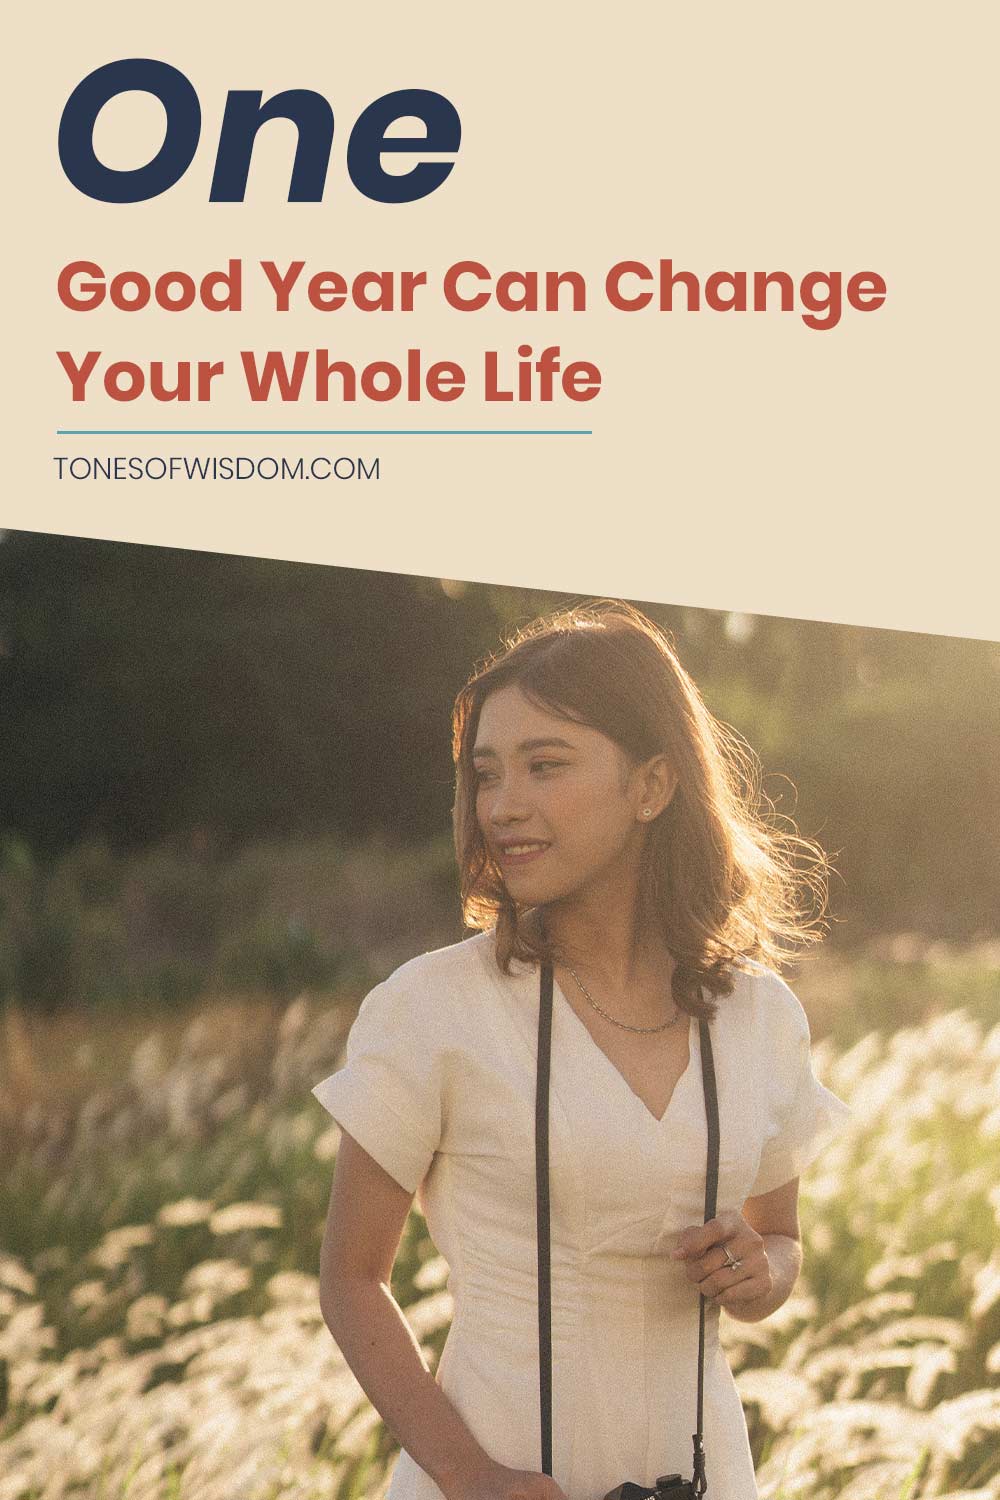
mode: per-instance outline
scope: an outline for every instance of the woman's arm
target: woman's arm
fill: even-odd
[[[342,1132],[336,1162],[320,1262],[320,1305],[328,1328],[361,1386],[398,1441],[448,1495],[460,1473],[486,1464],[489,1460],[428,1370],[416,1339],[390,1289],[391,1272],[413,1198],[347,1132]]]
[[[425,1364],[418,1343],[390,1289],[391,1272],[413,1197],[345,1131],[338,1150],[320,1261],[320,1303],[325,1322],[363,1390],[403,1448],[427,1472],[449,1500],[467,1500],[480,1496],[506,1500],[564,1500],[561,1489],[545,1476],[524,1475],[493,1462],[469,1430]]]
[[[745,1200],[742,1213],[724,1212],[704,1225],[691,1226],[683,1231],[673,1257],[685,1260],[686,1274],[712,1305],[724,1307],[731,1316],[741,1321],[759,1321],[771,1314],[787,1300],[801,1269],[802,1257],[797,1210],[798,1184],[797,1177],[771,1191]],[[725,1249],[742,1263],[737,1271],[729,1269],[725,1260]]]
[[[770,1315],[787,1300],[801,1271],[803,1257],[797,1208],[799,1180],[795,1178],[770,1192],[747,1199],[741,1215],[753,1231],[762,1237],[764,1249],[771,1273],[772,1285],[770,1293],[753,1301],[730,1300],[724,1293],[716,1300],[736,1319],[746,1321],[758,1321]]]

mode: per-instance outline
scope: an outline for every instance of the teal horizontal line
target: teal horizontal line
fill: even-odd
[[[397,435],[416,436],[428,435],[521,436],[562,436],[593,435],[593,429],[57,429],[57,435],[90,436],[172,436],[176,435],[289,436],[393,436]]]

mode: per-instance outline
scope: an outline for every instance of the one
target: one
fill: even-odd
[[[199,144],[202,111],[196,90],[184,74],[164,61],[129,57],[103,65],[82,79],[67,100],[60,121],[58,144],[61,165],[70,182],[86,196],[108,203],[133,203],[152,199],[174,186],[189,168]],[[452,171],[453,160],[422,160],[428,155],[455,155],[461,142],[461,121],[449,99],[433,91],[411,88],[388,92],[365,107],[349,135],[346,157],[348,174],[357,190],[374,202],[409,203],[432,193]],[[209,202],[244,202],[253,148],[258,130],[271,119],[291,120],[298,132],[287,197],[288,202],[319,202],[323,196],[334,131],[333,109],[323,95],[309,89],[288,89],[262,103],[261,90],[230,90],[227,96]],[[99,161],[94,146],[94,131],[101,109],[119,94],[136,91],[151,94],[163,104],[167,122],[163,142],[153,159],[134,169],[116,170]],[[384,153],[403,153],[419,157],[406,173],[387,173],[382,167]],[[423,137],[388,134],[395,122],[416,118],[426,129]]]

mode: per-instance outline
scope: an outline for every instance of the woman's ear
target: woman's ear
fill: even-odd
[[[677,786],[678,777],[671,763],[665,754],[660,753],[646,762],[642,808],[648,807],[652,809],[652,817],[657,816],[671,801]]]

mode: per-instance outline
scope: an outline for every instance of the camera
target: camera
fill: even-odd
[[[625,1482],[615,1487],[605,1496],[603,1500],[696,1500],[696,1490],[693,1481],[684,1481],[679,1473],[658,1476],[652,1489],[630,1482]]]

